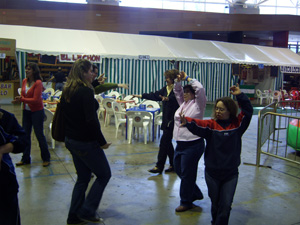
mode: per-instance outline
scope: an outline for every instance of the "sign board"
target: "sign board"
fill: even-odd
[[[139,56],[139,60],[150,60],[150,55],[139,55],[138,58]]]
[[[0,53],[4,53],[7,56],[15,56],[16,46],[16,40],[14,39],[6,39],[0,38]]]
[[[60,54],[59,57],[59,61],[62,62],[74,62],[79,59],[85,59],[90,61],[91,62],[96,63],[100,63],[101,57],[98,55],[90,55],[74,54]]]
[[[280,66],[280,71],[283,73],[293,73],[300,74],[300,67],[294,66]]]
[[[14,83],[0,82],[0,104],[11,104],[11,102],[14,98]]]
[[[258,64],[258,67],[259,69],[263,69],[264,68],[264,64]]]

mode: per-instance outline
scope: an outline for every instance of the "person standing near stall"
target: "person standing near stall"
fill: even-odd
[[[23,118],[22,125],[27,135],[29,140],[29,144],[24,150],[22,158],[20,162],[16,163],[17,166],[23,166],[21,165],[31,164],[31,159],[30,155],[31,151],[31,138],[32,126],[38,141],[41,152],[41,157],[43,161],[43,166],[46,167],[50,165],[50,160],[51,156],[48,147],[43,127],[45,115],[44,110],[44,106],[42,96],[43,87],[42,80],[38,66],[36,63],[28,63],[25,68],[26,76],[22,83],[21,96],[16,96],[13,103],[18,103],[22,102],[24,106],[23,111]]]
[[[58,91],[56,90],[62,91],[63,89],[64,84],[66,81],[66,76],[64,72],[63,72],[61,67],[58,67],[58,72],[47,81],[47,84],[54,79],[55,79],[55,91]]]
[[[161,174],[164,169],[167,157],[169,158],[169,162],[170,164],[169,168],[164,171],[167,172],[173,172],[174,170],[173,160],[174,156],[174,148],[172,142],[174,123],[174,115],[179,106],[175,97],[173,89],[174,85],[174,81],[179,73],[178,69],[171,69],[173,70],[168,70],[164,73],[166,84],[162,89],[155,92],[147,93],[140,95],[133,95],[133,97],[137,97],[150,100],[157,101],[163,101],[162,114],[162,122],[161,129],[163,130],[163,134],[160,140],[159,151],[158,153],[156,166],[154,168],[147,170],[151,173],[157,173]]]

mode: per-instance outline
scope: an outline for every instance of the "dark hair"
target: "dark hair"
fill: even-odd
[[[228,97],[225,97],[217,99],[213,109],[214,109],[213,112],[213,118],[216,119],[215,110],[216,112],[216,106],[219,101],[221,101],[229,112],[230,114],[230,118],[232,119],[236,118],[238,111],[238,107],[234,100],[232,98]]]
[[[178,77],[176,76],[179,75],[179,70],[175,69],[173,69],[165,71],[164,75],[166,78],[170,78],[173,82],[174,84],[174,80]]]
[[[25,68],[29,67],[30,68],[32,69],[33,73],[33,77],[34,81],[38,80],[42,80],[40,73],[40,71],[38,65],[35,63],[31,62],[27,64],[26,64]]]
[[[97,67],[94,63],[92,66],[93,68],[93,72],[95,72],[95,69],[98,69],[98,65]]]
[[[71,96],[75,93],[79,86],[85,86],[90,87],[93,91],[93,88],[91,84],[85,80],[84,75],[84,73],[86,73],[90,70],[91,66],[92,65],[90,61],[83,59],[78,59],[73,65],[70,72],[66,83],[64,87],[64,91],[63,91],[65,98],[67,102],[71,102],[70,101]]]
[[[192,86],[188,84],[187,86],[186,84],[183,88],[184,92],[186,90],[188,90],[193,94],[195,95],[195,91],[193,87]]]

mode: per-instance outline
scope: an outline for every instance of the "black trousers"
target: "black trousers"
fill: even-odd
[[[174,167],[173,166],[174,152],[174,148],[172,143],[173,131],[173,127],[170,127],[163,130],[163,134],[160,140],[159,150],[157,160],[156,166],[159,170],[163,170],[166,162],[167,156],[169,159],[170,166]]]

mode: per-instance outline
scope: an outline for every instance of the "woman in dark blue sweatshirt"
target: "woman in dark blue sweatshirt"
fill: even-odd
[[[185,117],[181,114],[181,126],[185,126],[194,134],[206,139],[206,146],[204,159],[205,161],[205,178],[208,189],[208,194],[211,199],[212,204],[211,208],[212,220],[212,225],[228,224],[232,204],[238,180],[238,170],[241,160],[240,160],[242,141],[242,136],[250,124],[253,112],[253,108],[247,96],[241,92],[237,83],[237,86],[232,86],[230,89],[230,93],[236,96],[238,102],[241,108],[241,111],[237,117],[238,108],[235,102],[229,97],[224,97],[217,100],[214,109],[214,118],[209,120],[202,120]]]

